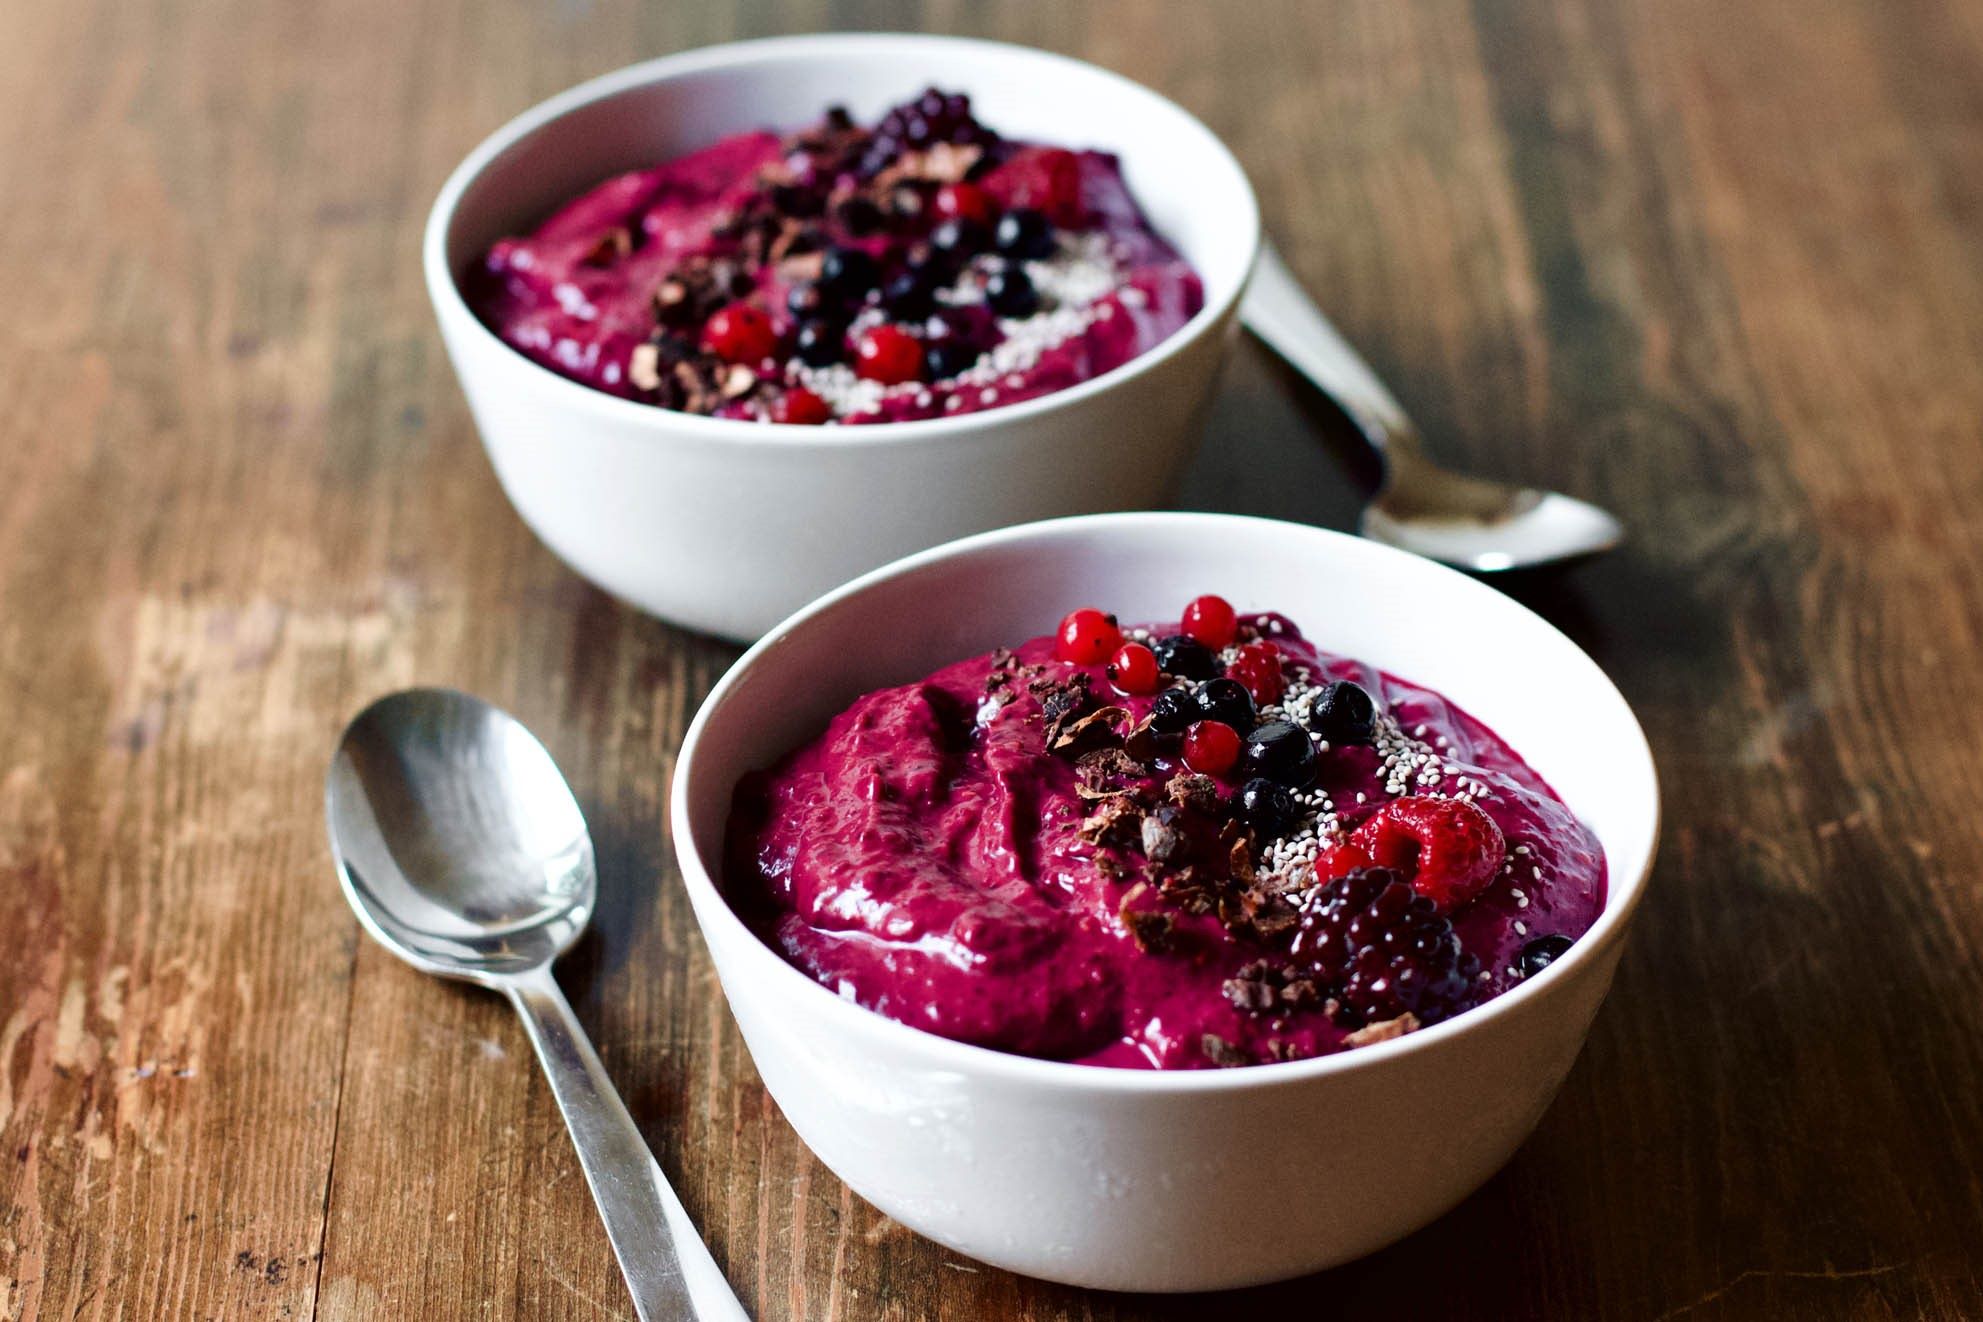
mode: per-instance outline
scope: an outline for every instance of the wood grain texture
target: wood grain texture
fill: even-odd
[[[12,2],[0,51],[0,187],[0,1183],[0,1318],[623,1318],[632,1315],[557,1115],[506,1006],[417,976],[359,937],[331,880],[319,812],[321,767],[338,727],[372,694],[417,680],[475,689],[522,715],[570,772],[596,832],[607,889],[597,930],[561,969],[581,1019],[747,1304],[763,1318],[1139,1318],[1251,1315],[1979,1317],[1983,1310],[1983,788],[1983,152],[1983,8],[1963,0],[1262,0],[1250,5],[751,0],[705,5],[355,0]],[[738,36],[835,27],[958,30],[1070,50],[1155,85],[1206,118],[1242,155],[1289,259],[1454,459],[1597,498],[1629,515],[1635,541],[1575,575],[1509,585],[1593,651],[1643,715],[1665,777],[1667,825],[1659,874],[1591,1044],[1533,1141],[1474,1199],[1404,1244],[1319,1278],[1216,1300],[1091,1295],[997,1273],[925,1243],[854,1198],[802,1148],[765,1095],[728,1017],[674,877],[662,801],[685,720],[734,651],[632,614],[576,580],[520,527],[482,457],[420,292],[416,234],[443,174],[487,129],[557,88],[640,57]],[[1250,347],[1233,364],[1185,503],[1349,525],[1359,499],[1338,423]]]

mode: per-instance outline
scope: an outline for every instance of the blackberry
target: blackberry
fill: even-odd
[[[800,326],[796,336],[796,350],[801,361],[812,367],[825,367],[842,360],[844,354],[846,326],[835,320],[821,318],[807,321]]]
[[[985,250],[991,239],[983,224],[963,218],[953,218],[940,223],[931,231],[930,242],[934,250],[947,256],[955,263]]]
[[[1318,758],[1308,732],[1299,726],[1285,720],[1273,720],[1261,725],[1250,734],[1243,754],[1247,770],[1255,776],[1292,787],[1304,787],[1312,778]]]
[[[1198,691],[1196,697],[1201,719],[1214,720],[1226,724],[1242,734],[1252,731],[1255,723],[1255,705],[1250,694],[1238,681],[1228,678],[1216,678],[1206,682]]]
[[[1216,656],[1202,644],[1187,636],[1180,634],[1154,640],[1150,645],[1163,672],[1182,678],[1196,680],[1208,680],[1220,673]]]
[[[836,211],[839,222],[850,236],[861,237],[873,234],[881,228],[884,218],[880,208],[872,201],[862,196],[852,196],[841,202]]]
[[[932,88],[913,101],[899,105],[887,112],[875,126],[873,138],[861,162],[862,173],[873,175],[895,160],[905,147],[920,149],[936,142],[990,146],[998,141],[997,134],[978,122],[972,114],[969,98],[961,94],[946,95]]]
[[[1266,778],[1255,778],[1244,785],[1238,799],[1239,815],[1261,840],[1270,840],[1283,834],[1298,816],[1299,806],[1292,792],[1284,786]]]
[[[1409,1012],[1428,1025],[1451,1017],[1473,1005],[1480,962],[1464,950],[1450,923],[1427,897],[1417,896],[1401,874],[1388,868],[1363,868],[1329,882],[1303,902],[1290,954],[1340,1001],[1344,1023],[1387,1021]]]
[[[1160,734],[1181,734],[1200,716],[1192,694],[1184,688],[1170,688],[1158,694],[1149,711],[1152,730]]]
[[[995,242],[1000,252],[1019,260],[1044,258],[1054,252],[1055,244],[1052,226],[1040,211],[1029,208],[1013,208],[1001,217],[995,230]]]
[[[1368,692],[1354,682],[1338,681],[1329,685],[1320,698],[1311,707],[1310,728],[1336,747],[1370,743],[1373,737],[1375,714],[1374,702]]]
[[[925,352],[925,363],[932,380],[941,380],[953,378],[970,369],[980,357],[979,351],[973,347],[950,341],[938,341],[927,345]]]
[[[1016,265],[990,274],[985,283],[984,290],[987,303],[1001,317],[1022,318],[1030,316],[1040,308],[1040,297],[1029,277]]]
[[[879,266],[871,255],[858,248],[836,247],[828,250],[823,258],[817,285],[823,297],[846,301],[857,300],[876,287],[880,277]]]
[[[909,322],[920,321],[928,317],[935,309],[932,284],[923,272],[906,269],[893,276],[883,289],[883,305],[895,320]]]
[[[1533,939],[1522,947],[1517,964],[1524,978],[1531,977],[1539,973],[1567,952],[1574,943],[1573,938],[1558,934],[1552,934]]]

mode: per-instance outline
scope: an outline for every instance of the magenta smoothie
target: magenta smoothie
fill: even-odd
[[[607,393],[678,410],[747,420],[810,424],[886,422],[962,415],[1052,393],[1108,372],[1169,338],[1204,305],[1199,276],[1145,221],[1112,155],[1004,139],[972,117],[968,98],[931,91],[866,127],[836,109],[802,132],[741,132],[687,156],[609,180],[561,208],[530,235],[498,241],[463,283],[476,314],[508,344],[549,369]]]
[[[1594,837],[1511,747],[1436,693],[1313,646],[1281,616],[1236,617],[1218,598],[1199,598],[1180,624],[1123,632],[1097,610],[1070,614],[1059,634],[951,665],[917,683],[866,694],[834,719],[823,734],[739,787],[726,850],[726,891],[738,911],[792,964],[836,992],[892,1019],[958,1040],[1034,1057],[1124,1067],[1191,1068],[1305,1059],[1408,1033],[1479,1005],[1538,972],[1588,930],[1605,904],[1606,863]]]

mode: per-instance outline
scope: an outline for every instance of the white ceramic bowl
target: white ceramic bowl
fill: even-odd
[[[731,1007],[766,1085],[801,1138],[853,1189],[898,1221],[969,1256],[1035,1276],[1102,1288],[1175,1291],[1230,1287],[1300,1275],[1366,1254],[1431,1221],[1488,1179],[1532,1130],[1571,1066],[1609,984],[1651,865],[1657,830],[1657,785],[1648,746],[1626,703],[1593,662],[1548,623],[1483,583],[1396,550],[1305,526],[1219,515],[1121,514],[1059,520],[977,536],[901,561],[838,590],[778,626],[722,679],[692,723],[676,769],[670,816],[686,887]],[[1509,740],[1596,833],[1609,857],[1610,896],[1594,928],[1543,974],[1455,1020],[1332,1058],[1219,1071],[1154,1073],[1039,1061],[953,1042],[889,1020],[842,999],[789,966],[734,915],[718,891],[725,821],[738,778],[808,739],[858,693],[919,678],[945,663],[1044,633],[1072,606],[1098,603],[1130,620],[1173,618],[1184,600],[1211,590],[1242,608],[1285,611],[1323,648],[1353,655],[1443,692]]]
[[[792,37],[710,48],[652,61],[595,80],[544,102],[491,135],[455,170],[432,208],[424,243],[425,275],[447,348],[502,486],[527,524],[574,569],[615,595],[680,624],[732,637],[752,637],[823,590],[896,557],[971,532],[1049,516],[1164,504],[1193,452],[1259,240],[1258,209],[1248,181],[1228,150],[1195,118],[1160,95],[1106,70],[1039,50],[974,40],[897,34]],[[1009,136],[1113,150],[1150,220],[1202,274],[1206,307],[1171,339],[1105,376],[1036,400],[957,418],[826,430],[690,416],[609,396],[560,377],[505,346],[464,304],[456,278],[498,238],[526,231],[559,204],[617,172],[662,161],[741,129],[810,123],[835,101],[868,118],[931,84],[969,92],[985,121]]]

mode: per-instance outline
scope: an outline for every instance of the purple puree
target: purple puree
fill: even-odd
[[[1208,1065],[1208,1034],[1226,1045],[1224,1064],[1318,1056],[1356,1045],[1348,1028],[1317,1007],[1266,1016],[1237,1009],[1223,988],[1249,962],[1287,954],[1206,914],[1168,911],[1174,927],[1163,949],[1145,949],[1119,916],[1145,860],[1082,834],[1091,805],[1079,796],[1076,764],[1047,750],[1041,700],[1028,688],[1026,665],[1055,680],[1085,669],[1098,700],[1126,707],[1141,722],[1155,696],[1123,697],[1109,687],[1101,669],[1056,661],[1050,637],[1019,647],[1020,676],[1003,707],[985,701],[999,654],[957,662],[916,683],[867,694],[833,719],[824,734],[740,785],[729,832],[727,889],[740,914],[795,966],[837,993],[884,1015],[945,1037],[1025,1055],[1105,1066],[1187,1068]],[[1504,832],[1508,854],[1486,890],[1452,915],[1454,933],[1480,962],[1479,1001],[1522,981],[1521,950],[1544,935],[1582,936],[1603,909],[1607,871],[1599,844],[1533,770],[1489,729],[1435,693],[1350,659],[1319,653],[1281,616],[1250,617],[1316,685],[1347,678],[1365,687],[1394,721],[1389,747],[1434,754],[1444,765],[1439,781],[1410,780],[1409,793],[1444,795],[1473,782],[1475,801]],[[1329,793],[1345,833],[1390,800],[1377,748],[1362,744],[1323,751],[1315,784]],[[1179,769],[1172,756],[1156,760],[1150,780],[1160,785]],[[1230,795],[1245,773],[1234,772],[1220,787]]]
[[[926,94],[951,108],[935,121],[915,119],[923,135],[945,134],[920,149],[836,117],[794,134],[743,132],[666,163],[618,176],[567,203],[530,235],[498,241],[464,280],[464,295],[485,324],[530,359],[599,391],[677,409],[745,419],[770,419],[784,394],[803,387],[824,399],[835,422],[866,423],[953,416],[1048,394],[1105,373],[1169,338],[1203,306],[1201,279],[1143,218],[1112,155],[1003,140],[970,117],[967,99]],[[1026,261],[1000,252],[989,222],[959,251],[956,265],[933,267],[927,291],[901,302],[887,295],[890,280],[927,262],[941,220],[936,194],[946,181],[980,189],[996,218],[1014,210],[1037,212],[1051,225],[1051,253]],[[864,331],[883,323],[901,328],[933,354],[916,379],[889,384],[860,378],[854,346]],[[768,316],[778,344],[764,357],[727,357],[707,350],[701,332],[717,309],[739,299]],[[823,255],[831,248],[860,251],[875,260],[876,284],[794,312],[791,297],[818,283]],[[1040,295],[1038,309],[1009,317],[988,307],[985,283],[1008,264],[1029,274]],[[796,340],[800,325],[821,318],[830,326],[837,362],[803,359]],[[673,281],[685,293],[661,309],[656,296]],[[730,372],[739,363],[750,368],[748,387]]]

